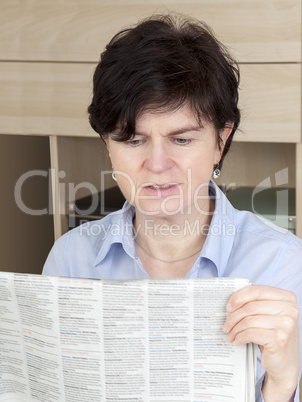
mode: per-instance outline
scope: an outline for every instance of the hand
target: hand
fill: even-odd
[[[290,401],[295,391],[298,382],[299,370],[299,308],[297,304],[296,295],[292,292],[268,286],[258,285],[252,285],[238,291],[231,296],[227,306],[228,316],[223,330],[228,333],[227,340],[237,345],[253,342],[258,344],[261,351],[261,363],[266,372],[262,392],[265,401]]]

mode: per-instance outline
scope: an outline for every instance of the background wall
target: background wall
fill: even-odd
[[[273,177],[277,171],[287,167],[289,172],[288,186],[297,188],[297,233],[302,236],[302,178],[299,174],[302,162],[301,129],[301,0],[234,1],[178,0],[113,0],[1,0],[0,27],[0,118],[1,152],[6,156],[3,160],[2,181],[11,183],[3,192],[2,203],[13,227],[18,227],[18,245],[27,250],[28,257],[23,259],[22,268],[17,255],[12,259],[14,234],[2,229],[1,238],[1,251],[4,266],[0,269],[39,272],[53,241],[68,229],[66,211],[73,196],[68,193],[69,182],[75,185],[88,181],[99,191],[101,171],[111,168],[101,142],[89,126],[86,110],[91,98],[91,87],[92,75],[100,54],[109,39],[119,30],[153,13],[172,11],[185,13],[205,21],[213,28],[217,35],[231,50],[240,62],[242,76],[240,102],[243,113],[241,130],[236,137],[237,142],[226,161],[220,183],[234,182],[238,185],[255,185],[267,177]],[[30,217],[17,210],[12,200],[12,191],[18,174],[39,167],[52,169],[51,184],[53,214],[49,217]],[[49,199],[49,190],[42,178],[32,181],[31,203],[41,203],[40,198]],[[80,197],[90,193],[83,185],[75,196]],[[114,185],[108,181],[105,186]]]

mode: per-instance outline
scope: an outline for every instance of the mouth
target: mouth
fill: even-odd
[[[167,189],[175,186],[175,184],[167,184],[159,185],[156,184],[148,186],[149,187],[157,190],[160,189]]]
[[[151,184],[144,187],[145,191],[151,195],[153,196],[164,197],[174,193],[177,190],[179,185],[175,183],[167,183],[165,184]]]

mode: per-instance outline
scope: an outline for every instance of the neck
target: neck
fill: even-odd
[[[199,254],[205,241],[214,208],[214,201],[209,201],[207,208],[208,213],[202,214],[196,212],[195,214],[185,215],[154,217],[147,216],[137,213],[134,220],[134,229],[136,238],[137,252],[144,267],[151,277],[179,277],[184,276],[191,268]]]

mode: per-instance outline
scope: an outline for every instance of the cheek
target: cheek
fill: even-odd
[[[112,166],[114,166],[114,170],[116,174],[117,180],[118,183],[121,188],[128,192],[134,191],[137,186],[139,181],[139,177],[141,173],[141,169],[138,168],[133,162],[129,161],[126,164],[123,160],[122,162],[120,159]]]
[[[138,168],[137,166],[138,164],[138,158],[126,149],[120,149],[120,147],[113,147],[109,153],[110,158],[111,162],[115,169],[121,171],[133,175]]]
[[[124,196],[130,204],[135,205],[135,198],[137,194],[139,183],[138,185],[139,180],[140,170],[135,168],[130,162],[128,165],[128,169],[125,169],[124,165],[120,163],[116,165],[121,169],[115,169],[116,173],[117,182]]]
[[[215,162],[220,160],[220,154],[218,150],[214,146],[210,148],[203,149],[199,152],[193,155],[186,159],[186,164],[194,173],[196,177],[207,175],[208,172],[212,172],[214,165],[217,163]]]
[[[143,173],[142,166],[142,158],[138,155],[126,149],[120,150],[115,150],[111,152],[111,162],[117,177],[118,183],[121,187],[129,189],[138,185],[137,183],[141,183]]]
[[[126,200],[131,204],[133,205],[135,191],[133,190],[134,186],[132,185],[132,181],[127,178],[126,176],[122,176],[121,174],[117,175],[116,174],[117,179],[117,183]]]

